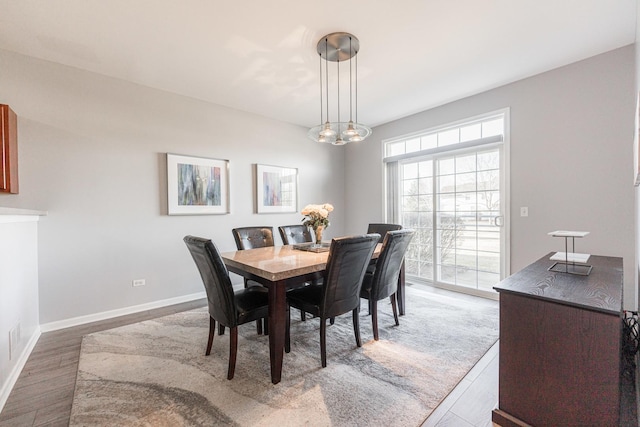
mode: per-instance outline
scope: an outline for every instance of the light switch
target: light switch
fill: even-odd
[[[521,207],[520,210],[520,216],[523,217],[528,217],[528,207]]]

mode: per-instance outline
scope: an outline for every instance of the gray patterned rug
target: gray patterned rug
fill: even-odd
[[[361,314],[362,348],[356,348],[350,314],[336,318],[335,325],[327,327],[327,368],[322,369],[320,363],[318,318],[300,322],[298,313],[292,313],[292,352],[285,355],[281,384],[274,385],[270,383],[268,337],[255,335],[255,324],[241,325],[235,379],[226,381],[229,335],[215,337],[211,356],[204,356],[208,333],[208,316],[206,308],[193,310],[85,336],[83,340],[70,426],[200,426],[223,425],[256,426],[351,426],[420,425],[498,338],[498,302],[480,299],[476,302],[451,297],[445,294],[427,293],[407,287],[407,315],[400,317],[400,327],[394,325],[390,305],[385,302],[379,304],[380,341],[374,342],[365,300]]]

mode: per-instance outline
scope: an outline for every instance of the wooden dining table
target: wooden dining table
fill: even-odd
[[[286,290],[301,286],[305,283],[321,278],[325,269],[329,252],[316,252],[297,249],[292,245],[284,245],[221,253],[222,258],[228,270],[232,272],[259,283],[268,288],[269,305],[268,310],[269,340],[271,379],[273,384],[279,383],[281,379],[283,361],[286,323]],[[404,314],[404,271],[401,271],[397,293],[400,315]],[[372,262],[378,258],[382,244],[378,244],[372,258]]]

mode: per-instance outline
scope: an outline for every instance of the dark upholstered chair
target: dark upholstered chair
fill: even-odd
[[[265,247],[274,246],[273,227],[267,226],[256,226],[252,227],[233,228],[232,233],[238,250],[242,250]]]
[[[399,276],[405,254],[415,232],[409,229],[404,229],[387,232],[384,237],[381,251],[375,265],[375,272],[367,271],[364,277],[362,288],[360,292],[360,297],[369,300],[369,309],[372,316],[372,322],[374,339],[379,340],[377,317],[377,301],[390,297],[396,326],[399,325],[396,297]]]
[[[232,228],[232,233],[238,250],[243,250],[266,247],[274,246],[273,227],[267,226],[254,226],[250,227]],[[245,288],[252,286],[263,286],[259,283],[245,278],[244,281]],[[262,334],[263,330],[261,321],[257,321],[257,330],[258,334]],[[268,335],[268,324],[265,320],[264,325],[264,333]],[[223,334],[225,328],[221,327],[220,330],[220,334]]]
[[[368,234],[363,236],[345,237],[332,240],[322,285],[305,287],[292,290],[287,293],[287,301],[290,307],[294,307],[314,315],[320,318],[320,339],[322,367],[326,367],[326,327],[327,319],[347,313],[352,312],[353,325],[357,347],[361,346],[359,323],[360,291],[366,268],[370,261],[379,238],[379,234]],[[290,352],[290,313],[287,317],[285,344],[285,351]]]
[[[377,223],[369,223],[367,233],[375,233],[380,234],[381,237],[378,243],[381,243],[385,236],[388,231],[398,230],[402,229],[402,225],[397,224]],[[367,270],[368,273],[373,273],[375,269],[375,265],[370,265]],[[369,313],[371,313],[371,306],[369,306]]]
[[[303,225],[287,225],[278,227],[278,229],[284,245],[289,245],[302,243],[313,242],[313,239],[308,227]]]
[[[193,258],[202,278],[207,296],[210,321],[208,342],[205,355],[210,355],[216,327],[216,320],[220,325],[230,327],[230,347],[227,379],[231,380],[234,376],[237,352],[238,336],[238,325],[266,318],[268,314],[268,290],[263,287],[251,287],[234,292],[228,271],[214,243],[210,240],[192,236],[186,236],[184,240]]]
[[[384,238],[385,234],[389,231],[399,230],[402,229],[402,225],[397,224],[377,223],[369,223],[367,233],[375,233],[380,234],[381,238],[380,239],[380,243]]]
[[[284,226],[279,226],[278,229],[284,245],[288,245],[304,243],[309,243],[313,242],[313,238],[310,231],[308,226],[303,225],[288,225]],[[306,315],[304,311],[301,311],[301,320],[306,322]],[[317,285],[320,282],[316,280],[312,282],[313,285]]]

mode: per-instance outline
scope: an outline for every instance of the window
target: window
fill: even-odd
[[[492,287],[506,276],[508,255],[506,217],[506,175],[505,160],[507,110],[453,125],[440,128],[385,143],[385,162],[387,166],[388,220],[416,230],[416,234],[406,255],[406,272],[410,277],[440,286],[476,293],[493,293]]]

